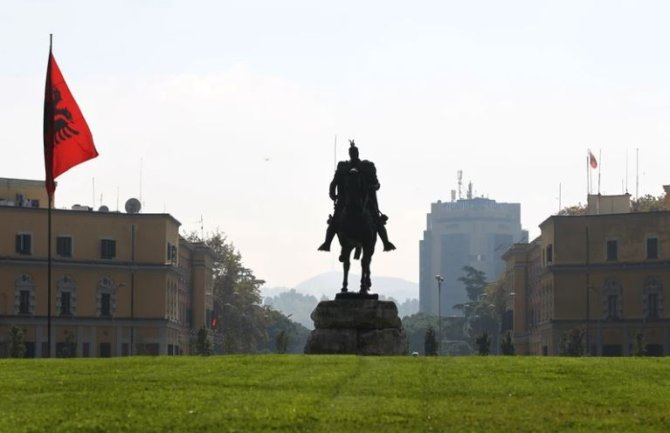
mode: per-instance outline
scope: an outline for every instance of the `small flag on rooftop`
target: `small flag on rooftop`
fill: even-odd
[[[598,163],[595,156],[594,155],[589,149],[588,151],[588,155],[590,167],[594,169],[598,167]]]

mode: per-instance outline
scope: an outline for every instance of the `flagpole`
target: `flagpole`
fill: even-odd
[[[51,359],[52,328],[51,317],[52,287],[52,244],[51,246],[52,238],[52,220],[53,192],[48,190],[48,224],[47,237],[48,235],[47,246],[48,249],[47,254],[47,357]],[[50,36],[49,57],[51,57],[52,51],[52,44],[53,36],[51,33]],[[48,185],[46,189],[50,189]]]
[[[586,163],[586,169],[587,167],[586,174],[587,198],[586,198],[588,203],[588,197],[590,193],[590,156],[591,155],[587,154]]]
[[[51,252],[52,248],[52,198],[49,194],[48,203],[48,237],[47,246],[48,250],[47,285],[47,329],[47,347],[47,357],[51,358],[51,346],[52,328],[51,323],[52,281],[52,256]]]

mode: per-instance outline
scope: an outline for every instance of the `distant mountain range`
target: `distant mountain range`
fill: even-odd
[[[266,288],[260,288],[264,303],[289,316],[293,320],[310,329],[314,328],[310,315],[320,300],[326,299],[332,300],[341,288],[342,273],[338,271],[332,271],[315,276],[291,288],[282,287]],[[418,312],[418,284],[398,278],[380,276],[373,278],[372,292],[380,295],[380,299],[386,299],[391,298],[395,299],[400,318]],[[360,276],[350,273],[350,291],[358,291]]]
[[[323,298],[332,299],[341,290],[342,276],[342,271],[332,271],[317,275],[300,283],[293,287],[288,288],[284,287],[261,288],[261,293],[264,298],[274,296],[292,289],[300,293],[314,296],[319,300]],[[417,283],[394,277],[372,276],[372,293],[377,293],[387,298],[391,297],[398,301],[402,302],[408,299],[419,299],[419,287]],[[349,278],[349,290],[358,292],[359,288],[360,275],[350,273]]]

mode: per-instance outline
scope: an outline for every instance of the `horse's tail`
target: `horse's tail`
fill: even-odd
[[[356,246],[353,259],[358,260],[360,259],[362,249],[360,245]]]

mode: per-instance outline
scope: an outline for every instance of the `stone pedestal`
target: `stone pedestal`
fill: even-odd
[[[405,355],[408,351],[408,340],[401,323],[395,303],[388,301],[382,301],[371,299],[338,299],[331,301],[321,301],[311,315],[316,330],[312,331],[305,347],[305,354],[346,354],[369,355]]]

